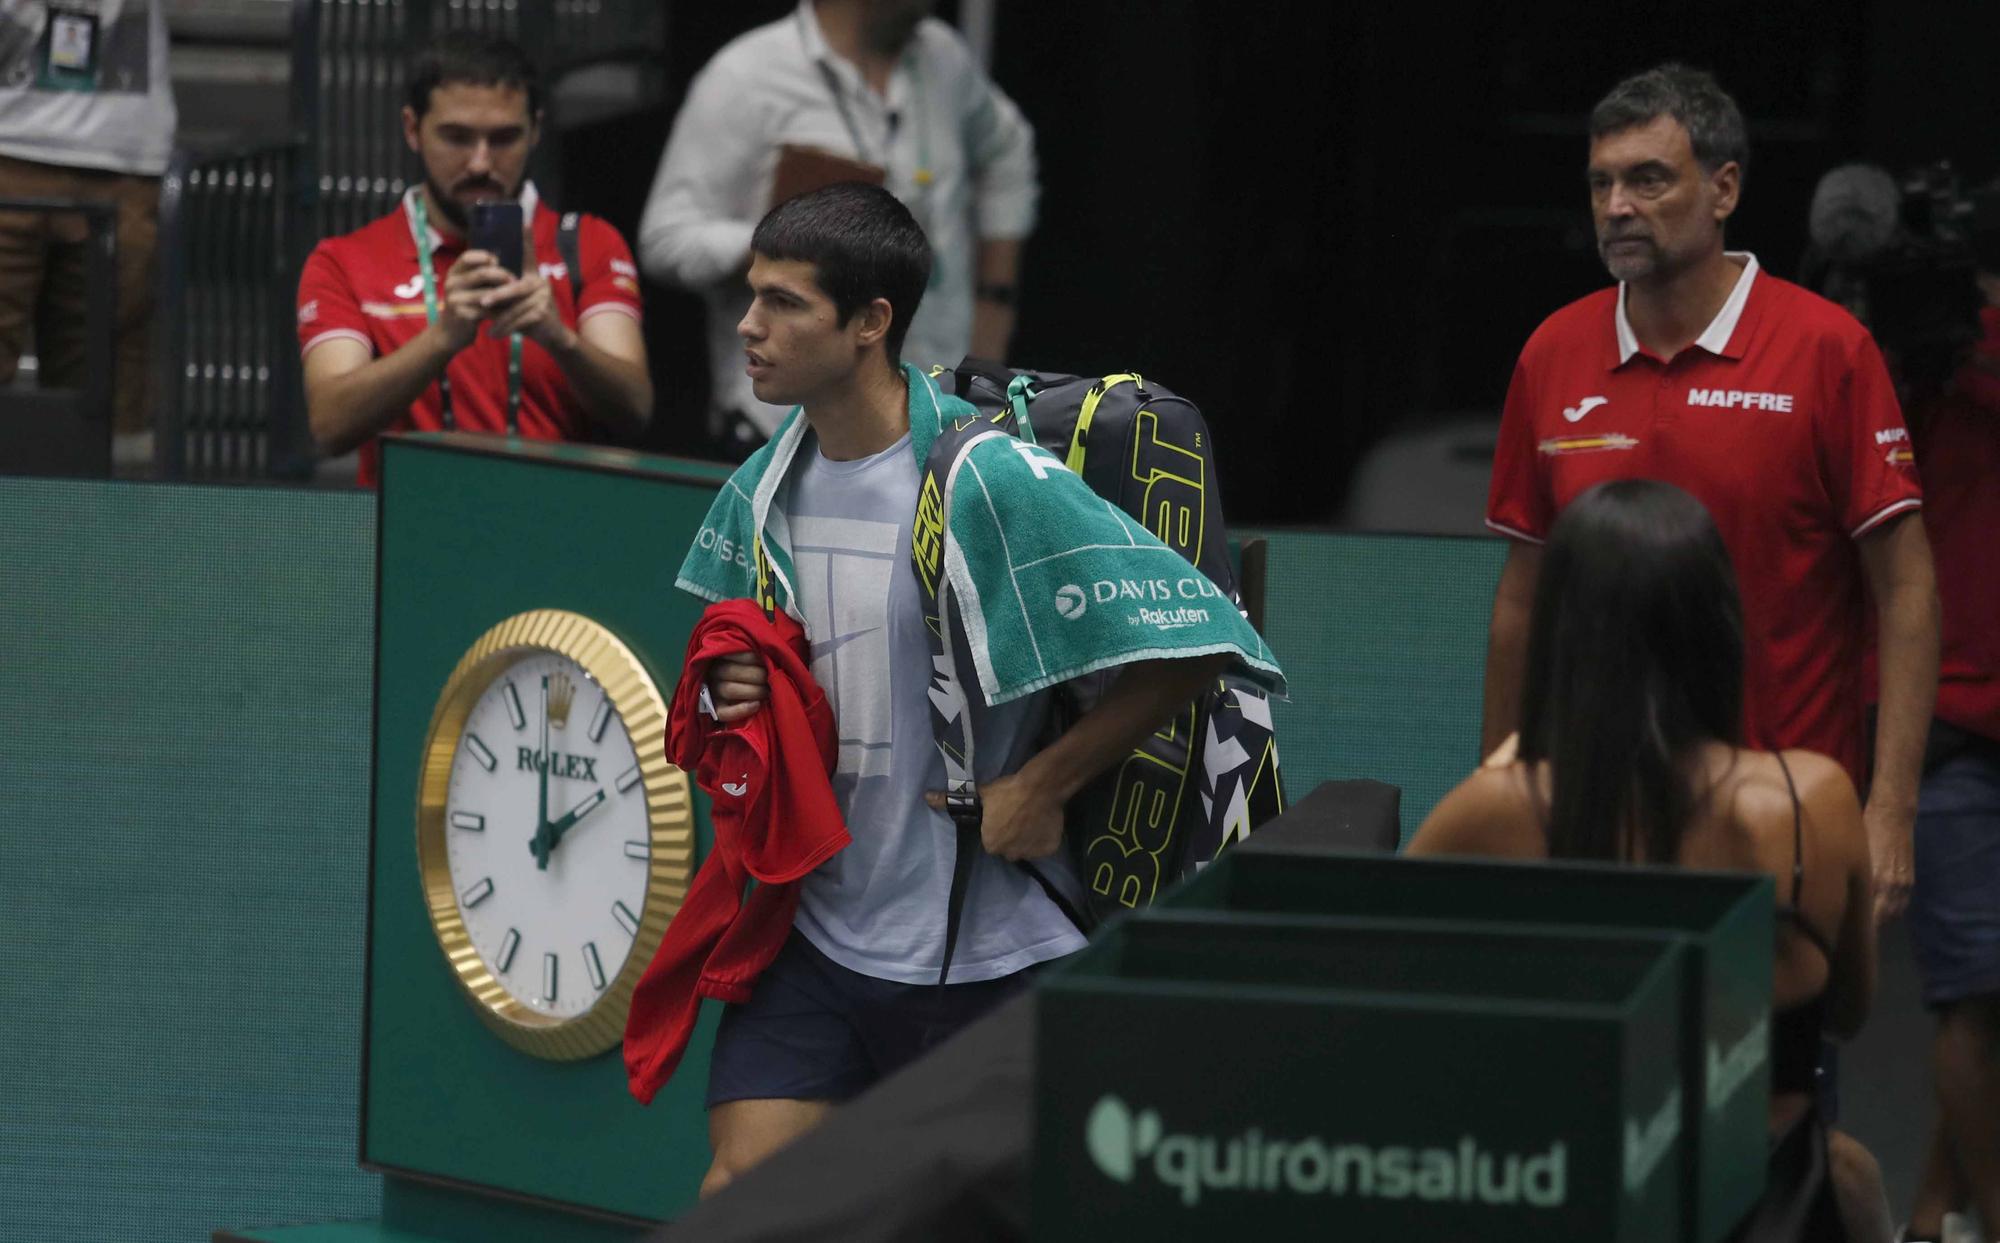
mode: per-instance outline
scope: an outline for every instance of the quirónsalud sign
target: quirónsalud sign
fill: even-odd
[[[1280,902],[1245,902],[1225,874],[1252,856],[1229,854],[1179,893],[1209,883],[1206,902],[1166,903],[1119,923],[1039,984],[1034,1217],[1036,1237],[1108,1240],[1211,1237],[1402,1237],[1677,1241],[1697,1237],[1689,1122],[1717,1104],[1688,1073],[1702,1038],[1686,993],[1701,984],[1688,962],[1695,937],[1682,929],[1509,923],[1419,909],[1415,917],[1342,914],[1339,902],[1315,901],[1304,914]],[[1725,1108],[1742,1096],[1754,1101],[1762,1131],[1761,1045],[1750,1073],[1722,1053]]]

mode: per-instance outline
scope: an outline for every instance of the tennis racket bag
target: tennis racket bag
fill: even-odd
[[[1089,903],[1085,918],[1093,921],[1148,904],[1159,892],[1283,810],[1284,796],[1267,693],[1231,669],[1068,804],[1066,836]],[[1016,434],[1035,441],[1205,574],[1238,609],[1243,608],[1237,577],[1230,561],[1211,435],[1194,403],[1133,373],[1088,377],[1004,369],[968,360],[955,371],[935,369],[933,380]],[[1118,674],[1116,668],[1065,683],[1058,693],[1057,726],[1062,728],[1097,704]]]

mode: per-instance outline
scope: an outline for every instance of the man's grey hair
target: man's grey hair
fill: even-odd
[[[1671,117],[1687,130],[1696,161],[1709,173],[1732,161],[1746,172],[1749,153],[1745,126],[1739,107],[1708,72],[1670,62],[1623,80],[1595,105],[1588,120],[1591,140],[1649,122],[1663,115]]]

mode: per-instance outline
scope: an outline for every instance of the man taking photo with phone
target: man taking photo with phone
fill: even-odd
[[[359,448],[358,483],[372,488],[379,472],[377,436],[388,431],[464,430],[555,440],[637,436],[650,420],[653,399],[641,330],[638,276],[627,244],[607,222],[592,216],[560,216],[541,201],[524,173],[542,122],[539,75],[519,46],[491,36],[455,31],[420,53],[411,68],[402,122],[406,142],[423,164],[423,180],[406,192],[397,210],[347,235],[321,241],[307,261],[300,281],[297,316],[310,427],[319,451],[328,457]]]

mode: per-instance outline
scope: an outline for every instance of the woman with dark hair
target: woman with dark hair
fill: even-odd
[[[1816,752],[1749,750],[1740,735],[1744,650],[1737,585],[1721,538],[1701,504],[1676,487],[1648,479],[1599,484],[1569,505],[1551,531],[1534,602],[1520,731],[1436,807],[1410,844],[1409,853],[1616,861],[1764,872],[1775,878],[1779,903],[1772,1026],[1772,1186],[1747,1238],[1826,1237],[1830,1223],[1809,1225],[1817,1196],[1789,1194],[1827,1185],[1814,1171],[1827,1168],[1849,1240],[1887,1240],[1892,1232],[1875,1162],[1857,1142],[1823,1127],[1816,1116],[1814,1083],[1822,1033],[1849,1038],[1860,1028],[1872,998],[1876,970],[1869,860],[1856,793],[1841,766]]]

